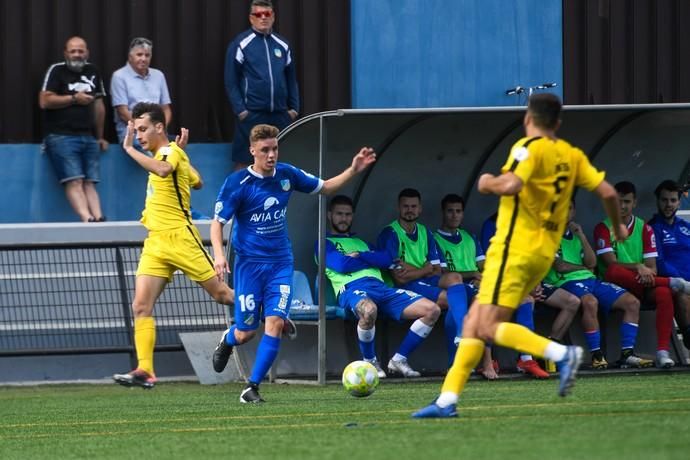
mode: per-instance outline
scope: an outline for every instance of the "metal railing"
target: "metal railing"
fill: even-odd
[[[124,352],[134,353],[131,302],[133,298],[135,274],[142,247],[142,242],[127,243],[97,243],[33,244],[0,246],[0,356]],[[202,288],[178,272],[158,300],[154,312],[157,328],[157,351],[182,351],[182,346],[178,333],[224,329],[226,325],[225,307],[214,302]]]

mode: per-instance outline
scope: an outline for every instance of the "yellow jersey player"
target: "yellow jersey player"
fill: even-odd
[[[482,193],[492,193],[500,196],[496,233],[489,247],[479,292],[464,323],[462,337],[452,366],[445,379],[440,396],[430,405],[413,414],[414,418],[444,418],[457,416],[456,404],[472,369],[479,363],[486,341],[555,361],[560,371],[559,395],[566,396],[573,384],[582,358],[582,348],[575,346],[565,346],[542,337],[522,326],[509,321],[516,307],[547,273],[553,261],[565,228],[570,200],[576,186],[583,187],[599,196],[611,221],[617,239],[625,239],[628,233],[619,216],[617,192],[604,178],[604,173],[596,170],[581,150],[556,137],[556,132],[560,125],[561,101],[553,94],[539,94],[531,97],[523,122],[526,136],[514,145],[500,175],[483,174],[478,180],[478,190]]]
[[[200,175],[192,166],[186,153],[176,143],[168,141],[164,113],[160,105],[149,103],[139,103],[133,109],[123,144],[126,153],[149,173],[146,202],[141,221],[149,232],[144,244],[136,274],[135,293],[132,308],[134,316],[134,337],[138,360],[138,367],[129,373],[113,375],[113,380],[122,385],[152,388],[156,382],[153,365],[153,354],[155,343],[155,326],[153,311],[155,303],[176,270],[180,270],[203,287],[217,302],[228,305],[234,303],[234,291],[216,277],[212,260],[203,245],[198,231],[191,221],[190,206],[190,188],[201,188],[202,182]],[[132,147],[135,135],[141,146],[153,154],[152,158]],[[182,137],[186,139],[186,131],[183,127]]]

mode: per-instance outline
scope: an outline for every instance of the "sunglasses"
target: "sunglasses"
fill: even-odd
[[[259,11],[257,12],[253,12],[249,13],[256,18],[262,19],[265,18],[270,18],[274,15],[272,11]]]
[[[130,44],[130,50],[135,47],[142,46],[148,47],[152,47],[152,41],[146,38],[141,37],[137,37],[132,40]]]

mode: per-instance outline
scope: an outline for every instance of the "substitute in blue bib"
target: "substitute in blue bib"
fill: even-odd
[[[255,161],[252,165],[227,177],[219,193],[215,206],[215,216],[211,226],[211,238],[214,255],[214,267],[218,278],[222,279],[229,269],[223,246],[223,226],[233,218],[232,246],[235,253],[234,274],[234,285],[236,296],[234,323],[223,335],[213,355],[213,365],[216,372],[223,372],[234,346],[244,344],[254,337],[261,321],[265,321],[265,333],[258,347],[248,386],[240,394],[240,403],[257,403],[263,401],[258,392],[259,385],[278,354],[281,333],[287,321],[292,294],[293,256],[287,230],[287,205],[293,191],[314,194],[332,194],[377,159],[373,149],[364,147],[354,156],[351,165],[340,174],[324,181],[289,164],[278,162],[278,128],[260,123],[252,129],[250,135],[250,152]]]

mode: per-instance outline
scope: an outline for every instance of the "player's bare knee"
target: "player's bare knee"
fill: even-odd
[[[496,329],[496,325],[492,323],[488,323],[480,322],[477,326],[477,335],[480,340],[487,342],[493,341]]]
[[[242,331],[236,328],[235,333],[235,338],[238,343],[239,344],[243,344],[249,341],[256,335],[256,330]]]
[[[215,301],[220,304],[227,305],[234,305],[234,291],[224,284],[222,284],[220,288],[213,293],[212,295]]]
[[[135,298],[132,304],[132,311],[135,318],[152,316],[153,306],[143,302],[139,301]]]
[[[456,272],[448,272],[444,273],[439,281],[439,287],[446,288],[459,284],[463,283],[463,278],[461,274]]]
[[[358,316],[360,319],[360,324],[363,328],[367,329],[371,328],[374,324],[377,318],[377,305],[370,300],[364,299],[356,306]]]
[[[563,303],[563,308],[568,311],[572,313],[576,313],[580,306],[581,302],[580,300],[577,296],[570,294],[565,300]]]
[[[425,307],[425,313],[424,318],[434,323],[437,321],[441,313],[441,309],[439,305],[435,303],[429,301],[429,303]]]
[[[581,299],[583,314],[591,316],[596,316],[598,311],[598,301],[592,296],[586,296]]]

